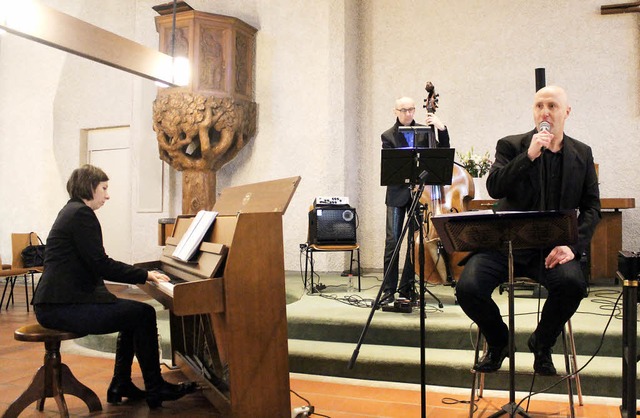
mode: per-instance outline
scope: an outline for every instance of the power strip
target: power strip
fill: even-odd
[[[294,418],[306,418],[313,414],[314,412],[314,407],[312,406],[302,406],[294,409],[293,409],[291,417]]]

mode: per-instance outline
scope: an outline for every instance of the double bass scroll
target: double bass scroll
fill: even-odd
[[[431,221],[431,216],[446,213],[468,211],[468,202],[473,199],[475,192],[473,181],[469,173],[461,166],[454,162],[451,185],[438,186],[426,186],[420,198],[420,202],[424,207],[423,218],[424,226],[414,234],[414,254],[419,254],[419,232],[423,230],[425,264],[424,269],[426,282],[433,284],[445,284],[449,278],[447,273],[448,269],[452,280],[456,280],[460,275],[462,268],[457,265],[458,261],[463,258],[465,254],[446,254],[440,243],[440,239]],[[425,86],[428,96],[424,101],[427,114],[436,112],[439,100],[439,95],[435,90],[434,86],[429,80]],[[414,263],[415,274],[419,274],[419,265]],[[430,141],[429,147],[438,146],[434,141]],[[437,129],[434,125],[434,131],[437,135]]]

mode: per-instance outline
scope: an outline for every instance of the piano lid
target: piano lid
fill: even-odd
[[[301,176],[293,177],[238,186],[223,189],[214,206],[213,210],[224,216],[227,215],[235,216],[239,213],[254,213],[277,212],[284,214],[297,187],[301,179]]]

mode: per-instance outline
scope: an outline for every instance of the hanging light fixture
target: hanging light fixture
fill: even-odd
[[[176,57],[175,53],[176,33],[177,0],[173,0],[172,15],[171,47],[170,55],[172,58],[171,68],[167,70],[170,71],[170,77],[173,82],[173,84],[181,87],[189,85],[190,79],[190,65],[188,57]],[[160,83],[155,83],[160,87],[168,87],[166,84]]]

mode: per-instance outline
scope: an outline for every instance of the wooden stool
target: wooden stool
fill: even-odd
[[[102,407],[100,400],[93,391],[78,381],[73,375],[68,366],[61,362],[60,347],[61,341],[79,338],[83,336],[74,333],[44,328],[38,324],[30,324],[22,327],[14,331],[14,338],[19,341],[36,342],[44,342],[46,351],[44,359],[44,365],[39,368],[29,386],[8,408],[2,417],[7,418],[17,417],[25,408],[35,401],[38,401],[37,406],[38,411],[43,411],[45,399],[52,396],[57,404],[61,417],[69,417],[68,409],[64,397],[65,393],[79,397],[88,407],[90,412],[101,411]]]

